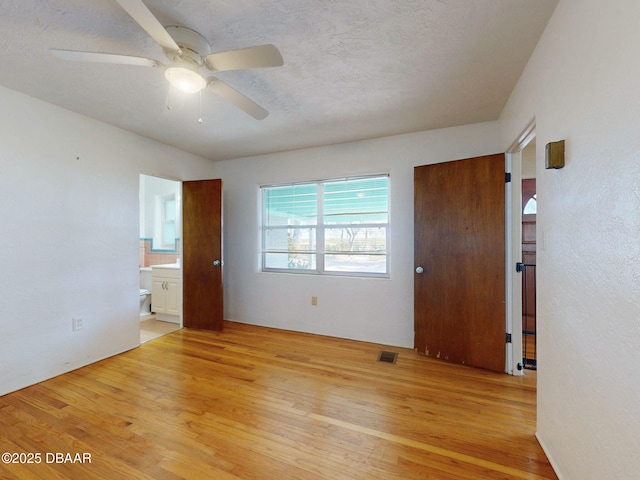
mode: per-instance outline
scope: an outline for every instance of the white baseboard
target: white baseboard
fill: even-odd
[[[553,469],[557,476],[559,480],[565,480],[560,470],[551,453],[545,443],[541,438],[537,431],[535,436]]]

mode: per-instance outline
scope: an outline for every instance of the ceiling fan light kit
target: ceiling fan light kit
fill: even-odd
[[[176,88],[181,91],[189,94],[198,92],[204,89],[207,85],[207,83],[203,77],[197,72],[186,67],[175,66],[167,68],[165,72],[165,76],[170,83]]]
[[[185,27],[175,26],[164,27],[141,0],[116,0],[119,5],[162,47],[164,54],[170,62],[167,66],[154,59],[106,53],[76,51],[51,49],[53,55],[64,60],[143,66],[162,67],[166,66],[165,77],[177,89],[186,93],[197,93],[207,88],[225,99],[254,118],[260,120],[267,117],[268,112],[244,95],[217,78],[210,77],[206,80],[199,70],[203,68],[217,72],[233,70],[282,66],[284,62],[280,53],[276,47],[270,44],[211,54],[211,47],[206,39],[197,32]]]
[[[167,49],[163,49],[166,57],[175,64],[167,68],[165,72],[165,76],[170,83],[179,90],[185,93],[196,93],[206,88],[207,83],[203,77],[198,73],[198,69],[204,64],[203,57],[211,53],[211,49],[206,39],[196,32],[185,27],[174,26],[166,27],[167,32],[173,38],[179,47],[178,51]]]

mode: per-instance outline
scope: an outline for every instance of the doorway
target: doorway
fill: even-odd
[[[521,182],[522,190],[521,214],[522,230],[522,260],[520,269],[522,285],[522,360],[523,368],[531,370],[537,370],[537,338],[536,293],[537,288],[536,261],[537,246],[536,241],[537,197],[535,164],[536,152],[536,143],[535,138],[522,150],[522,178]]]
[[[139,255],[140,283],[140,342],[142,343],[182,328],[181,283],[181,182],[140,173],[139,182]]]
[[[507,185],[507,330],[512,337],[511,353],[507,361],[509,372],[515,375],[524,375],[524,370],[527,363],[525,359],[536,353],[537,348],[535,335],[530,335],[536,332],[535,325],[531,330],[529,324],[533,321],[530,315],[535,315],[535,266],[525,269],[524,265],[535,265],[536,232],[535,218],[523,213],[526,206],[528,213],[535,204],[537,212],[537,198],[534,185],[536,174],[536,130],[535,121],[532,121],[507,151],[507,171],[511,173],[511,181]],[[528,363],[533,366],[536,360],[534,356]]]

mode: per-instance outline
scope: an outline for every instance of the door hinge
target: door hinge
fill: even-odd
[[[517,273],[521,273],[523,271],[524,265],[522,262],[517,262],[516,265],[516,271]]]
[[[512,334],[510,333],[506,333],[506,343],[512,343]]]
[[[506,172],[505,175],[505,183],[510,183],[512,178],[512,174],[510,172]]]

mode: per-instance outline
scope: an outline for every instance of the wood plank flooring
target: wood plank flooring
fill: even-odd
[[[536,337],[533,335],[527,335],[523,334],[522,339],[522,355],[523,359],[527,359],[530,361],[535,361],[537,358],[537,352]]]
[[[0,479],[200,479],[291,480],[524,479],[557,479],[535,438],[535,375],[514,377],[442,362],[418,355],[413,350],[275,330],[226,322],[222,334],[184,329],[146,343],[131,351],[10,394],[0,397],[0,452],[41,453],[41,464],[0,464]],[[92,463],[55,463],[55,453],[90,454]],[[376,362],[380,349],[398,352],[397,364]]]

